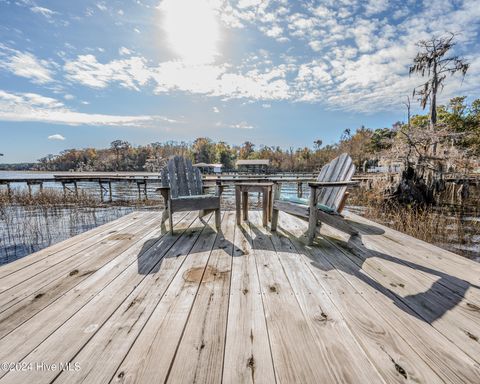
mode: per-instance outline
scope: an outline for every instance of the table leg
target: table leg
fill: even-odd
[[[237,186],[235,188],[235,195],[236,213],[236,219],[237,225],[240,225],[241,223],[241,197],[240,188],[241,187]]]
[[[265,188],[263,191],[263,225],[265,228],[268,224],[268,216],[269,206],[268,197],[269,195],[267,190]]]
[[[244,191],[243,194],[242,198],[243,212],[243,220],[246,221],[248,220],[248,191]]]
[[[268,220],[270,223],[272,218],[273,204],[273,188],[270,187],[268,193]]]

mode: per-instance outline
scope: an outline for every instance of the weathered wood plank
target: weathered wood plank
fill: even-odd
[[[132,224],[138,217],[138,212],[133,212],[118,219],[81,234],[75,236],[44,249],[26,256],[14,262],[0,266],[0,291],[2,290],[1,286],[3,286],[2,282],[3,278],[14,273],[23,273],[23,269],[48,258],[56,253],[69,251],[73,252],[70,248],[81,243],[82,250],[96,242],[100,238],[108,236],[109,232],[118,230]],[[18,281],[16,282],[21,282],[20,277]],[[7,283],[4,287],[8,287]]]
[[[220,208],[220,197],[211,195],[203,195],[201,196],[194,196],[183,198],[179,198],[171,199],[171,209],[176,212],[181,211],[200,210],[213,209]]]
[[[225,342],[225,337],[229,300],[233,246],[235,226],[229,224],[233,221],[234,213],[230,211],[225,214],[220,234],[217,236],[215,244],[202,277],[200,285],[172,365],[170,371],[167,382],[174,383],[221,383]]]
[[[465,299],[440,283],[443,274],[439,274],[437,270],[431,270],[429,275],[405,265],[398,259],[388,254],[374,251],[359,245],[356,241],[352,241],[347,244],[336,241],[336,245],[349,251],[346,255],[373,280],[386,287],[422,319],[430,324],[474,359],[480,362],[480,318],[480,311],[472,310]]]
[[[189,180],[189,185],[190,195],[201,195],[203,192],[203,184],[200,172],[201,171],[197,168],[194,169],[191,162],[187,160],[186,165],[186,170]]]
[[[309,218],[309,207],[304,205],[292,203],[290,202],[280,200],[276,200],[273,204],[273,209],[278,210],[297,216],[305,218]]]
[[[355,340],[343,317],[328,296],[326,292],[318,282],[313,274],[305,264],[288,238],[274,233],[270,236],[265,229],[256,222],[260,232],[272,240],[279,261],[292,287],[293,291],[307,322],[313,331],[313,336],[317,346],[316,358],[320,361],[324,361],[332,382],[345,383],[383,383],[384,381],[363,350]]]
[[[386,287],[365,276],[365,272],[346,255],[349,251],[338,247],[333,243],[318,236],[317,243],[321,250],[326,253],[328,262],[343,276],[348,283],[361,293],[378,314],[394,327],[401,336],[406,344],[410,345],[421,358],[443,379],[447,382],[476,382],[480,374],[480,366],[457,346],[446,338],[433,327],[418,316]],[[295,220],[300,229],[306,226],[300,220]]]
[[[170,196],[174,198],[179,196],[180,195],[179,190],[178,179],[177,168],[175,158],[169,160],[167,164],[168,174],[168,178],[170,189]]]
[[[130,238],[126,238],[113,246],[103,247],[99,247],[98,253],[94,253],[92,259],[81,261],[65,269],[70,272],[57,274],[49,269],[41,278],[37,275],[38,279],[33,282],[29,282],[28,288],[31,293],[26,296],[19,294],[6,305],[2,310],[0,314],[0,339],[37,313],[45,308],[93,274],[118,256],[124,250],[128,248],[137,241],[141,241],[145,238],[157,238],[165,233],[165,230],[162,231],[158,225],[158,219],[140,226],[138,236],[132,231]],[[44,282],[49,280],[50,282],[40,286],[34,283],[38,281]],[[27,293],[25,288],[22,293]]]
[[[90,267],[91,262],[102,265],[101,261],[105,259],[110,260],[131,246],[131,244],[137,241],[150,232],[158,227],[158,221],[155,217],[151,217],[144,221],[139,220],[127,227],[125,231],[116,232],[105,238],[101,242],[94,245],[78,254],[68,258],[45,269],[45,265],[39,263],[35,264],[27,271],[29,277],[19,284],[15,285],[13,289],[6,290],[0,294],[0,314],[8,309],[33,295],[30,299],[33,302],[37,296],[39,302],[43,302],[45,291],[41,291],[44,287],[48,287],[50,283],[60,279],[77,281],[84,274],[88,275],[96,271],[95,267]],[[81,269],[83,273],[79,273]],[[16,275],[11,275],[12,278]]]
[[[391,256],[393,261],[414,269],[423,274],[432,281],[432,285],[435,282],[449,289],[461,298],[465,298],[467,300],[458,304],[461,306],[467,304],[467,308],[480,308],[480,275],[472,268],[467,268],[461,267],[456,263],[451,260],[440,257],[419,247],[412,247],[408,237],[404,240],[408,243],[393,240],[387,235],[372,235],[364,234],[362,237],[363,246],[373,251]],[[458,254],[456,258],[462,258]],[[357,244],[358,240],[352,243]],[[359,231],[363,230],[359,227]]]
[[[187,321],[211,252],[218,234],[207,226],[189,253],[187,258],[175,276],[162,299],[124,360],[117,370],[112,381],[117,382],[165,382],[179,342]]]
[[[416,252],[413,254],[423,259],[429,266],[433,266],[437,268],[444,268],[444,271],[449,273],[456,277],[464,279],[468,281],[472,284],[480,285],[480,263],[476,262],[444,249],[438,247],[434,245],[379,224],[350,212],[346,212],[346,217],[352,220],[355,226],[355,222],[360,223],[357,227],[365,235],[370,238],[368,235],[374,235],[368,228],[374,228],[378,235],[378,230],[383,230],[382,239],[389,240],[400,247],[406,245]]]
[[[378,314],[370,305],[368,300],[369,296],[363,291],[356,290],[329,261],[331,254],[337,252],[332,246],[319,240],[320,246],[306,248],[297,238],[303,234],[303,228],[297,225],[298,220],[286,215],[281,215],[282,226],[290,233],[279,233],[288,237],[303,260],[304,267],[312,272],[323,289],[340,312],[351,331],[353,335],[387,383],[404,383],[409,381],[419,383],[440,383],[444,382],[430,366],[425,363],[411,346],[405,342],[402,337],[392,325]]]
[[[178,195],[181,196],[189,196],[190,192],[188,186],[188,181],[186,172],[185,167],[185,161],[186,161],[183,157],[175,156],[174,159],[176,170],[178,189]]]
[[[317,217],[320,222],[342,231],[349,235],[357,235],[358,231],[351,227],[345,219],[341,215],[333,214],[329,214],[324,212],[320,210],[317,210]]]
[[[235,232],[234,247],[232,266],[230,297],[226,341],[224,359],[223,382],[229,384],[244,383],[269,384],[275,382],[275,377],[262,300],[255,259],[252,250],[250,230],[249,226],[238,226]]]
[[[252,225],[253,250],[254,256],[257,262],[259,278],[266,316],[267,325],[277,381],[288,383],[329,383],[335,380],[329,369],[326,361],[317,357],[320,352],[315,335],[308,320],[304,315],[299,304],[295,298],[294,291],[278,259],[270,238],[259,231],[256,227]]]
[[[480,328],[477,310],[478,288],[472,287],[478,276],[468,260],[457,262],[455,255],[391,230],[383,232],[365,221],[352,224],[364,238],[354,239],[325,226],[312,247],[306,247],[301,237],[308,226],[303,220],[281,214],[281,232],[270,234],[262,227],[259,212],[250,213],[251,221],[248,228],[234,226],[234,212],[226,214],[218,235],[211,229],[212,215],[206,227],[191,211],[181,222],[182,235],[167,236],[154,215],[128,228],[138,232],[126,250],[107,254],[108,243],[117,244],[122,240],[99,240],[100,257],[86,260],[73,257],[49,268],[53,272],[64,263],[76,261],[72,266],[79,271],[72,276],[61,275],[19,302],[28,303],[17,318],[26,317],[16,325],[11,322],[9,332],[0,341],[0,361],[81,362],[81,371],[10,372],[2,378],[3,382],[74,382],[223,382],[227,383],[314,382],[474,383],[480,376],[480,366],[474,338]],[[30,278],[32,284],[47,275],[47,269]],[[3,320],[0,312],[0,328],[10,320]],[[97,272],[80,276],[92,268]],[[44,294],[32,301],[35,292]],[[23,265],[27,270],[37,263]],[[432,314],[439,318],[426,320]]]
[[[164,295],[176,274],[186,259],[189,252],[197,240],[203,228],[199,225],[201,221],[197,218],[190,227],[188,231],[183,233],[175,244],[170,249],[161,260],[159,266],[154,269],[122,304],[100,329],[72,359],[83,368],[79,371],[64,371],[56,378],[55,383],[109,383],[133,344]]]
[[[326,165],[328,168],[322,179],[320,179],[320,174],[316,181],[345,181],[350,179],[355,170],[352,160],[348,154],[344,153]],[[341,195],[342,197],[347,187],[335,188],[337,187],[326,187],[318,190],[318,202],[337,210],[339,203],[335,204]]]
[[[20,361],[34,350],[50,335],[73,316],[79,316],[87,311],[91,311],[90,324],[81,331],[91,335],[99,327],[144,278],[151,271],[155,264],[176,241],[179,236],[165,236],[158,239],[145,239],[134,244],[120,255],[80,284],[75,289],[68,292],[60,299],[51,304],[47,309],[40,312],[10,333],[1,340],[0,357],[6,361]],[[43,357],[33,361],[44,361]],[[191,224],[183,222],[185,226]],[[61,343],[67,343],[63,339]],[[1,376],[6,372],[0,372]]]

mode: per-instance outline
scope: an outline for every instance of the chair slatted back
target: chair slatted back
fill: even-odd
[[[173,156],[168,162],[167,166],[163,168],[161,174],[162,186],[170,187],[170,193],[172,198],[183,196],[190,196],[201,195],[203,192],[203,186],[202,177],[199,169],[193,167],[190,160],[179,156]]]
[[[351,158],[347,153],[343,153],[343,154],[331,161],[322,168],[317,178],[317,181],[330,182],[350,181],[355,171],[355,166]],[[347,187],[330,187],[320,188],[318,191],[318,203],[322,204],[331,208],[337,210],[340,203],[346,191]]]

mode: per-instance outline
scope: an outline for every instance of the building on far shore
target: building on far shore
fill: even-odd
[[[220,173],[222,172],[223,164],[220,163],[216,164],[209,164],[201,162],[199,163],[193,164],[194,167],[200,168],[200,171],[203,173]]]
[[[260,173],[266,173],[268,170],[270,164],[270,160],[266,159],[259,159],[257,160],[237,160],[236,163],[236,167],[239,172]]]

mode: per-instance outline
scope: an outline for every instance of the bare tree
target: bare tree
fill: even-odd
[[[433,37],[429,40],[420,40],[417,45],[422,51],[417,54],[412,65],[409,70],[409,74],[418,73],[423,77],[428,77],[428,80],[423,84],[415,88],[413,92],[413,96],[418,95],[421,106],[424,110],[429,100],[430,102],[430,129],[435,127],[437,120],[436,106],[437,102],[437,94],[439,90],[443,89],[444,81],[449,73],[451,76],[457,72],[461,72],[464,78],[469,67],[469,63],[458,56],[443,57],[455,46],[454,38],[455,34],[450,32],[448,36]]]
[[[403,103],[406,106],[407,110],[407,120],[408,128],[410,128],[411,118],[411,103],[410,98],[411,97],[407,96],[407,101]]]

